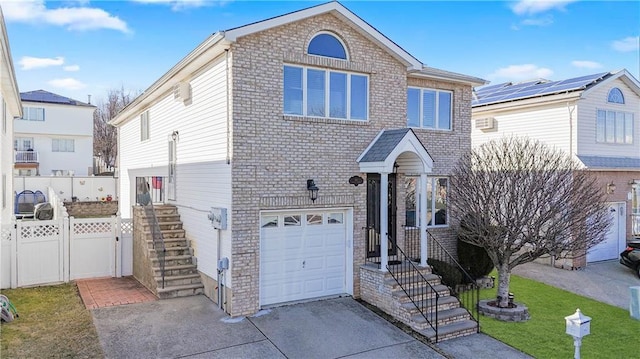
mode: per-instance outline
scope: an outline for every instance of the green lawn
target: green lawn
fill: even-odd
[[[90,313],[81,302],[75,282],[61,285],[32,288],[22,288],[2,291],[11,301],[18,311],[20,317],[9,323],[2,323],[0,339],[0,358],[99,358],[104,357]]]
[[[514,293],[516,302],[523,303],[528,307],[531,317],[530,321],[519,323],[509,323],[482,316],[480,318],[480,326],[482,332],[510,345],[536,358],[573,358],[573,338],[565,333],[565,322],[564,317],[573,314],[577,308],[591,318],[591,334],[583,338],[581,350],[582,358],[640,358],[637,342],[640,337],[640,321],[631,318],[628,311],[528,279],[512,275],[511,280],[510,292]],[[495,298],[497,288],[480,291],[481,300]]]

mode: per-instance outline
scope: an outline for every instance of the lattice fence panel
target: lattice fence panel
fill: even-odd
[[[2,228],[0,230],[0,240],[11,240],[12,232],[12,226],[2,226]]]
[[[133,232],[133,223],[131,219],[122,219],[121,222],[121,233],[124,234],[132,234]]]
[[[56,224],[45,224],[47,225],[25,226],[21,226],[20,237],[23,238],[30,238],[30,239],[42,237],[49,237],[58,236],[60,233],[59,226]]]
[[[111,233],[111,223],[107,222],[88,222],[86,223],[73,223],[73,229],[72,227],[73,234],[107,234]]]

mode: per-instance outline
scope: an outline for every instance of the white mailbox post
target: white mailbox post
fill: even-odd
[[[578,308],[575,313],[569,316],[565,317],[566,325],[566,333],[570,335],[574,338],[574,345],[575,349],[574,354],[574,359],[580,359],[580,350],[582,338],[590,333],[590,326],[591,318],[582,314],[582,313]]]

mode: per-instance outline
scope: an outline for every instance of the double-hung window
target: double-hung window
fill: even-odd
[[[425,128],[429,129],[448,130],[452,130],[452,103],[453,93],[450,91],[421,88],[409,88],[407,94],[407,123],[409,127]]]
[[[37,121],[44,121],[44,117],[45,113],[44,108],[38,107],[23,107],[23,115],[22,120]]]
[[[284,114],[289,115],[354,120],[368,120],[368,76],[354,73],[307,67],[284,65]]]
[[[149,111],[147,110],[140,115],[140,131],[141,135],[140,140],[143,141],[148,140],[150,136],[149,121]]]
[[[75,144],[73,139],[52,139],[52,152],[75,152]]]
[[[602,143],[627,144],[633,144],[633,113],[609,110],[599,109],[598,108],[596,118],[596,141]]]

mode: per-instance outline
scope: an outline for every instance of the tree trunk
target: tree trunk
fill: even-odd
[[[508,307],[508,298],[510,282],[510,274],[509,265],[505,263],[499,266],[498,267],[498,285],[497,298],[498,306],[502,308]]]

